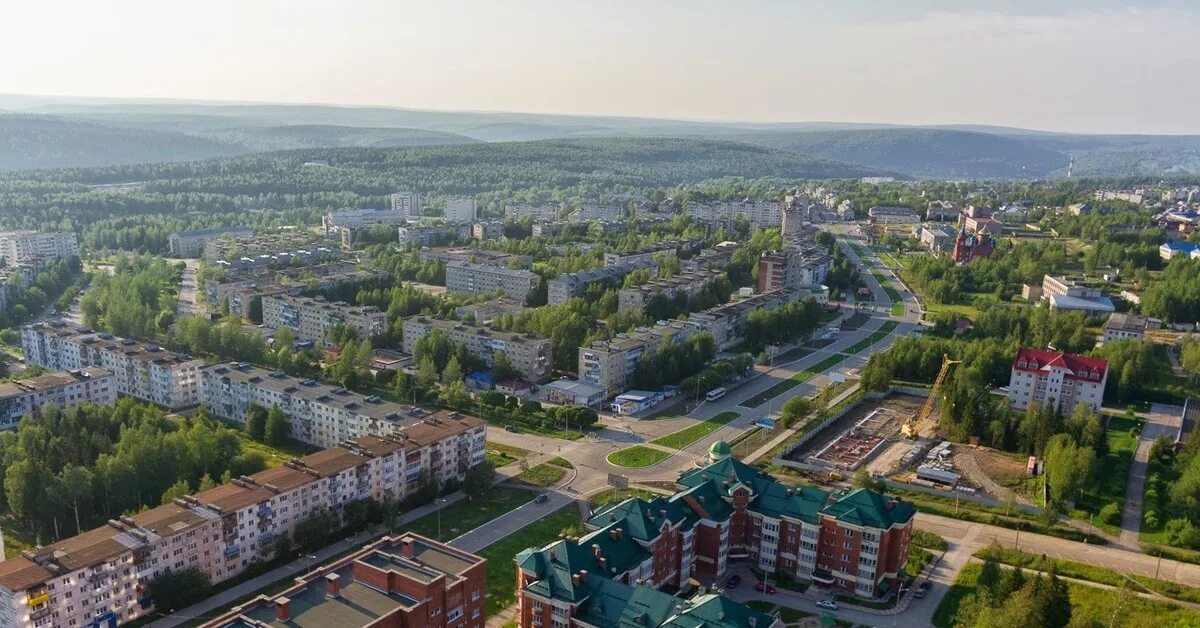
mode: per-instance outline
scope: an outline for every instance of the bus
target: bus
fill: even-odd
[[[726,393],[726,389],[723,387],[718,387],[706,393],[706,400],[710,402],[715,401],[723,397]]]

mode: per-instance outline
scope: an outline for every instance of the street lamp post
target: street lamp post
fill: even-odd
[[[438,541],[442,540],[441,537],[441,520],[440,515],[442,504],[444,504],[446,500],[445,498],[440,498],[436,500],[436,509],[435,507],[437,518],[437,529]]]

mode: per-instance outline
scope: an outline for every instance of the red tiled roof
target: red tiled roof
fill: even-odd
[[[1070,370],[1069,378],[1095,380],[1087,375],[1093,372],[1099,372],[1099,378],[1103,378],[1107,370],[1107,361],[1103,359],[1086,357],[1067,353],[1030,348],[1021,348],[1014,359],[1012,369],[1030,372],[1038,372],[1046,366],[1056,366]]]

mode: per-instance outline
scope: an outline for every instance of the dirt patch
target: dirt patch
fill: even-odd
[[[885,448],[885,441],[898,441],[900,428],[904,422],[917,413],[924,402],[923,398],[899,394],[889,396],[881,400],[864,400],[837,421],[823,430],[804,446],[786,457],[795,461],[813,461],[808,459],[823,453],[828,463],[841,468],[855,468]]]
[[[986,448],[973,449],[959,446],[954,454],[954,467],[972,483],[998,499],[1007,499],[1011,497],[1022,503],[1029,503],[1027,498],[1020,493],[1028,479],[1026,472],[1026,464],[1020,460]]]

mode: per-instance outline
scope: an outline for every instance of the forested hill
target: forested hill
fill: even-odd
[[[988,133],[946,129],[891,128],[889,129],[754,133],[737,136],[732,139],[793,151],[800,154],[901,172],[914,177],[950,178],[1041,178],[1065,170],[1070,160],[1068,153],[1043,146],[1036,142]]]
[[[33,179],[66,183],[99,184],[139,181],[143,191],[170,193],[191,192],[238,195],[346,192],[362,196],[378,196],[402,189],[437,194],[470,194],[506,189],[558,189],[588,185],[607,190],[658,187],[722,177],[801,179],[855,178],[889,173],[877,169],[806,157],[782,150],[718,140],[662,138],[596,138],[391,149],[353,148],[296,150],[201,161],[70,169],[29,175]]]
[[[168,131],[122,128],[45,116],[0,115],[0,171],[29,169],[108,165],[137,162],[197,159],[242,153],[246,150],[221,142]]]

